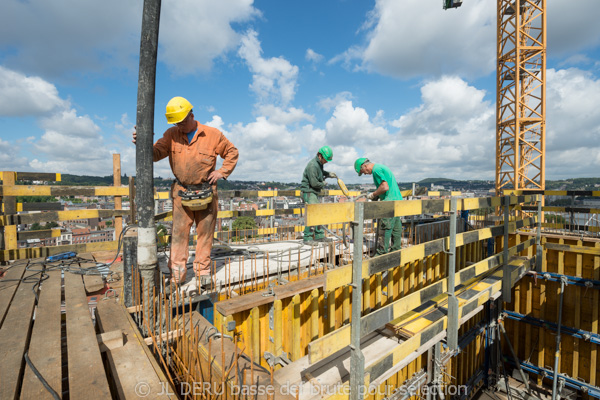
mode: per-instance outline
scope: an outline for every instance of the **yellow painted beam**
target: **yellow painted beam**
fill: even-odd
[[[397,253],[398,265],[390,266],[390,268],[396,267],[411,262],[423,259],[427,256],[426,249],[429,246],[434,246],[436,242],[440,242],[447,241],[447,238],[408,247],[380,257],[393,257]],[[342,286],[352,284],[352,279],[351,277],[352,265],[346,265],[326,272],[325,290],[330,291]],[[464,238],[477,236],[477,241],[494,237],[491,228],[484,228],[479,230],[462,233],[456,235],[457,246],[463,246],[466,242]],[[514,233],[517,228],[517,224],[522,227],[531,225],[536,222],[534,218],[528,218],[519,223],[518,221],[509,223],[509,232]],[[363,279],[369,276],[369,265],[375,261],[378,257],[372,259],[364,260],[362,266]],[[502,231],[498,236],[504,233]]]
[[[156,192],[154,195],[154,199],[157,200],[166,200],[170,198],[170,192]]]
[[[384,324],[403,315],[420,306],[425,302],[434,299],[427,293],[442,293],[447,292],[447,277],[416,292],[410,294],[361,318],[361,325],[366,325],[368,329],[361,327],[361,334],[365,335],[382,326],[373,326],[369,321],[374,319],[376,312],[388,317]],[[347,325],[314,341],[309,344],[309,359],[311,364],[332,354],[350,344],[350,326]],[[455,285],[467,284],[481,278],[488,272],[503,264],[503,253],[499,253],[457,272],[455,279]],[[509,249],[509,257],[514,256],[535,244],[535,238],[532,238]],[[325,288],[329,291],[333,289]]]
[[[31,185],[16,185],[12,186],[2,186],[2,196],[56,196],[78,195],[85,196],[129,196],[129,186],[113,187],[115,186],[83,187],[53,186]]]
[[[95,251],[107,251],[116,250],[118,246],[118,241],[112,241],[108,242],[103,242],[83,244],[58,246],[52,246],[29,248],[10,250],[0,250],[0,261],[18,260],[25,259],[45,257],[56,254],[69,251],[74,251],[78,253],[83,253]]]

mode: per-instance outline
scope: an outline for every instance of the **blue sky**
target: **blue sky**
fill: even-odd
[[[306,162],[326,143],[334,149],[334,161],[327,167],[348,182],[369,182],[369,177],[357,177],[351,165],[360,155],[389,166],[401,182],[417,181],[429,177],[494,180],[495,68],[495,2],[491,0],[464,0],[462,8],[444,11],[440,0],[302,0],[225,0],[162,0],[155,119],[156,140],[168,126],[164,117],[164,107],[172,96],[183,96],[192,102],[197,120],[220,128],[240,151],[240,161],[230,179],[299,182]],[[0,169],[90,175],[112,175],[112,152],[121,154],[122,170],[131,176],[135,170],[135,149],[130,137],[136,114],[138,60],[142,1],[110,0],[95,2],[76,0],[3,0],[0,6]],[[600,4],[597,0],[552,0],[548,2],[547,121],[546,179],[600,176]],[[155,176],[172,177],[166,159],[155,164]]]

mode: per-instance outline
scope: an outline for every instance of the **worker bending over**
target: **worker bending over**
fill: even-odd
[[[378,200],[387,201],[402,200],[403,198],[395,178],[389,168],[381,164],[376,164],[371,162],[366,158],[360,158],[355,161],[354,167],[359,176],[363,174],[368,174],[373,176],[373,180],[376,190],[366,197],[371,200]],[[402,226],[400,217],[392,217],[379,219],[378,230],[378,239],[376,255],[380,255],[401,249]]]
[[[171,281],[177,285],[185,282],[187,269],[186,265],[189,255],[188,243],[191,225],[196,224],[197,238],[196,252],[193,267],[194,272],[201,280],[210,276],[211,253],[218,210],[217,181],[229,177],[238,162],[238,150],[218,129],[201,124],[195,120],[191,103],[183,97],[173,97],[166,106],[166,118],[168,123],[175,125],[166,130],[162,138],[158,139],[153,147],[153,161],[155,162],[168,157],[172,171],[176,179],[170,188],[173,200],[173,225],[170,257],[168,265],[171,272]],[[184,194],[201,187],[208,191],[212,190],[212,201],[204,208],[182,204],[180,190]],[[217,155],[224,159],[222,167],[215,171]],[[132,142],[136,142],[136,134],[134,130]]]
[[[319,149],[317,154],[307,165],[304,170],[301,185],[300,187],[305,204],[314,204],[319,203],[318,195],[325,185],[324,179],[329,178],[337,178],[336,173],[324,171],[323,165],[331,161],[333,156],[332,149],[328,146],[324,146]],[[310,227],[306,226],[304,232],[304,243],[310,245],[316,242],[323,242],[330,241],[325,236],[323,227],[319,226]]]

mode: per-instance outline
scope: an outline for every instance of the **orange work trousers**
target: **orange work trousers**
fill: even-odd
[[[208,205],[207,209],[198,211],[192,211],[182,205],[181,198],[178,194],[179,190],[184,189],[175,183],[172,190],[173,206],[173,223],[170,258],[168,263],[173,282],[177,283],[181,283],[185,282],[187,270],[186,265],[189,255],[189,245],[190,229],[194,223],[196,224],[197,240],[195,258],[193,264],[193,269],[196,276],[210,275],[210,267],[211,261],[210,257],[214,235],[218,210],[218,200],[216,190],[213,186],[213,201]]]

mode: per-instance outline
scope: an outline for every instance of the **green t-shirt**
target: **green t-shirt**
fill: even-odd
[[[378,188],[383,181],[387,182],[389,188],[387,192],[379,196],[379,199],[384,201],[387,200],[403,200],[402,196],[395,178],[393,174],[389,168],[381,164],[374,164],[372,172],[373,180],[376,188]]]

